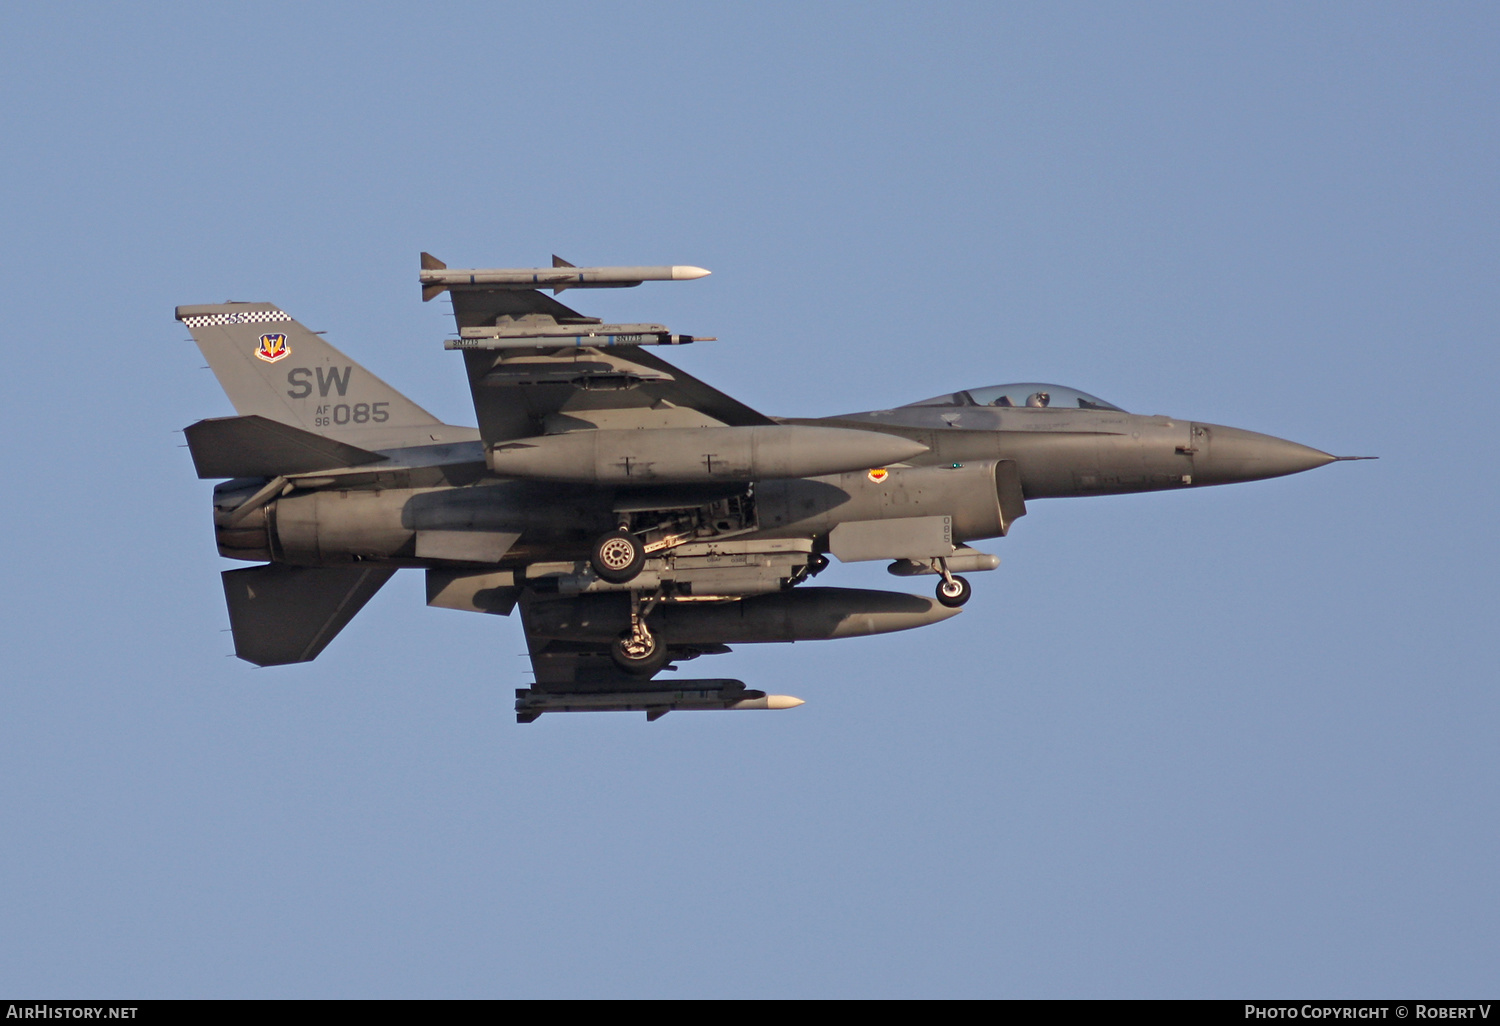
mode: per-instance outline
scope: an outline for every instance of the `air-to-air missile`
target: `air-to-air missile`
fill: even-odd
[[[711,272],[703,268],[689,265],[649,266],[577,267],[555,256],[553,268],[497,269],[448,269],[445,263],[423,252],[419,279],[423,288],[423,299],[427,300],[454,286],[482,287],[488,289],[551,289],[557,292],[572,288],[614,288],[635,287],[646,281],[674,281],[693,280],[708,276]]]
[[[515,706],[518,722],[530,722],[547,712],[645,711],[648,721],[654,721],[670,711],[687,710],[776,710],[794,708],[805,704],[802,699],[784,695],[770,695],[763,691],[747,689],[741,681],[727,679],[677,681],[675,687],[663,688],[659,685],[645,686],[635,691],[579,692],[552,692],[533,689],[517,689]]]
[[[468,327],[461,329],[460,338],[446,340],[443,347],[448,350],[492,350],[582,348],[610,348],[623,346],[684,345],[699,341],[717,341],[713,336],[696,336],[672,333],[663,325],[652,323],[602,324],[580,326],[536,327]]]
[[[481,285],[494,288],[533,289],[547,288],[632,287],[647,281],[691,280],[707,276],[712,272],[696,266],[670,266],[570,267],[561,266],[550,269],[422,269],[419,280],[425,285]]]

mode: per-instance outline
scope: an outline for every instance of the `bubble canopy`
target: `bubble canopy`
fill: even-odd
[[[923,406],[975,406],[1096,410],[1103,411],[1125,412],[1115,405],[1078,390],[1053,384],[1032,382],[987,386],[939,396],[906,405],[910,407]]]

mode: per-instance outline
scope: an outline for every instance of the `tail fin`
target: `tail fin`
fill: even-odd
[[[238,413],[258,416],[366,448],[385,448],[459,439],[436,418],[270,303],[230,303],[176,308],[176,315],[188,328]]]

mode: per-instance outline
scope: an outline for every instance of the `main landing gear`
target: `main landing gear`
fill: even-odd
[[[641,540],[623,527],[603,535],[596,540],[590,552],[589,561],[596,575],[601,579],[610,583],[621,584],[628,582],[638,576],[644,564],[645,550]]]
[[[630,626],[610,647],[610,656],[615,665],[626,674],[646,678],[652,677],[664,667],[669,657],[667,646],[660,637],[649,630],[645,619],[660,599],[656,595],[643,602],[639,593],[632,591],[630,595]]]
[[[652,677],[664,667],[670,657],[667,646],[647,625],[647,617],[660,599],[659,593],[643,600],[641,592],[632,589],[629,594],[630,608],[630,626],[609,647],[610,656],[615,666],[628,675],[646,678]],[[589,562],[594,572],[601,580],[615,584],[625,584],[639,576],[645,561],[645,549],[641,540],[623,525],[616,530],[605,534],[596,539],[590,551]]]

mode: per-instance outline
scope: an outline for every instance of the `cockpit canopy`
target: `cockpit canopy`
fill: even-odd
[[[939,396],[906,405],[911,406],[963,406],[1018,407],[1092,410],[1125,412],[1115,405],[1072,388],[1047,383],[1017,383],[978,388]]]

